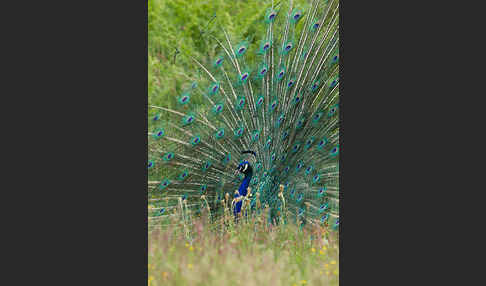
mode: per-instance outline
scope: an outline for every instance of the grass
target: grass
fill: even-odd
[[[181,227],[159,228],[149,233],[148,276],[149,286],[164,285],[243,285],[248,286],[259,285],[338,285],[339,271],[337,234],[327,232],[324,228],[317,226],[300,229],[294,224],[289,224],[274,226],[263,223],[264,215],[255,217],[248,221],[234,225],[230,223],[224,227],[220,224],[209,224],[205,218],[195,219],[192,227],[185,230]],[[172,219],[176,222],[177,218]]]

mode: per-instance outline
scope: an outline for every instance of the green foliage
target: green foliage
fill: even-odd
[[[206,1],[184,0],[148,0],[148,90],[149,104],[168,107],[174,104],[177,97],[182,91],[184,85],[189,83],[198,75],[194,63],[189,56],[199,60],[204,64],[217,55],[219,51],[216,42],[210,35],[223,41],[224,37],[221,27],[225,29],[233,43],[247,39],[251,40],[248,60],[251,61],[255,51],[258,47],[258,42],[264,33],[263,17],[267,8],[271,6],[272,1],[250,0],[239,1],[231,0],[216,0]],[[194,103],[200,103],[203,98],[194,98]],[[302,4],[306,2],[305,0],[293,1]]]

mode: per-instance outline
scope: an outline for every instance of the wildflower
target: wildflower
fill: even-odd
[[[299,281],[302,283],[300,284],[307,284],[307,282],[308,281],[304,280]]]
[[[187,265],[190,270],[194,267],[193,266],[192,264],[189,264]]]
[[[323,273],[323,271],[320,271],[321,276]]]
[[[190,246],[189,249],[191,251],[195,250],[194,249],[193,246]]]
[[[336,264],[336,262],[337,261],[333,260],[330,262],[332,265]]]
[[[325,264],[324,267],[327,268],[329,267],[329,264]]]
[[[321,250],[319,251],[322,256],[323,254],[324,256],[325,252]]]
[[[310,250],[314,253],[316,251],[315,248],[313,248]]]
[[[333,271],[334,275],[338,275],[338,271],[336,270]]]
[[[326,248],[328,247],[324,246],[322,248],[324,251],[328,249]]]
[[[186,245],[184,246],[189,247],[189,244],[187,243],[184,244]]]

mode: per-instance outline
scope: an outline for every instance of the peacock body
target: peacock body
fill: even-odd
[[[261,208],[268,206],[268,219],[270,223],[289,222],[320,224],[335,230],[339,224],[339,31],[339,1],[313,0],[302,8],[291,3],[270,4],[260,17],[264,33],[250,35],[238,41],[232,40],[223,28],[221,39],[212,35],[206,35],[217,43],[219,55],[206,61],[193,58],[196,76],[190,76],[187,85],[176,95],[177,103],[171,107],[149,105],[148,160],[149,184],[149,225],[168,225],[176,209],[184,212],[183,220],[188,223],[207,209],[212,220],[217,220],[225,214],[225,209],[230,209],[235,217],[261,212]],[[195,104],[198,99],[203,104]]]

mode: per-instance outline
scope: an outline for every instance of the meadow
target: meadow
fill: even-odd
[[[274,225],[268,223],[265,212],[235,224],[231,219],[210,223],[205,216],[195,219],[192,225],[183,225],[175,212],[168,227],[154,228],[149,232],[148,243],[148,285],[243,285],[247,286],[268,285],[338,285],[339,269],[339,253],[337,233],[328,231],[324,228],[317,225],[300,228],[293,223]]]

